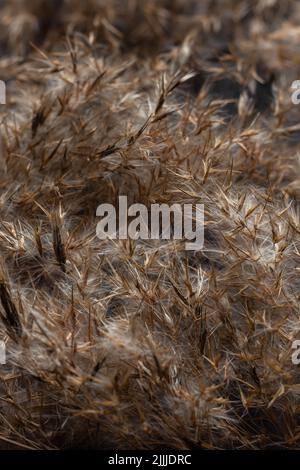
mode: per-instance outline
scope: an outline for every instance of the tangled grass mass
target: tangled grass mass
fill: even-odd
[[[291,82],[300,78],[300,4],[295,0],[58,0],[0,1],[0,79],[6,83],[7,103],[0,106],[1,137],[0,162],[0,339],[6,345],[7,362],[0,366],[0,449],[260,449],[300,447],[300,368],[291,361],[293,341],[300,339],[300,181],[300,109],[291,103]],[[127,195],[129,203],[205,204],[205,233],[203,250],[185,251],[184,240],[99,240],[96,235],[96,207],[103,203],[115,204],[120,195]]]

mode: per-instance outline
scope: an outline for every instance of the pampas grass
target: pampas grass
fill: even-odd
[[[299,447],[299,368],[291,363],[292,341],[299,339],[300,249],[298,136],[300,128],[299,108],[292,106],[290,85],[300,74],[298,51],[300,7],[297,1],[237,1],[97,0],[52,2],[51,0],[2,2],[0,20],[0,76],[7,84],[7,106],[1,106],[0,225],[0,308],[1,338],[7,346],[7,364],[0,369],[0,448],[61,449],[65,448],[172,449],[250,449]],[[103,202],[116,204],[119,195],[127,195],[130,203],[203,203],[205,207],[205,247],[199,252],[186,252],[182,241],[100,241],[96,236],[96,207]]]

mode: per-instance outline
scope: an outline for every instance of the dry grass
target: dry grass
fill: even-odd
[[[0,306],[1,338],[7,342],[8,364],[0,368],[0,445],[4,448],[148,448],[207,449],[300,447],[299,368],[291,363],[292,341],[299,338],[300,254],[299,186],[299,108],[290,104],[291,82],[300,77],[299,42],[300,4],[296,1],[122,0],[26,1],[14,0],[0,8],[1,78],[7,81],[7,106],[1,106],[0,225]],[[127,194],[130,202],[205,203],[205,248],[197,253],[184,251],[184,242],[101,241],[96,238],[96,207],[102,202],[116,203],[119,194]]]

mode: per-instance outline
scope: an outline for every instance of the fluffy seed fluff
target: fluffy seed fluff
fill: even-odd
[[[1,106],[0,203],[0,338],[7,346],[7,364],[0,367],[0,447],[39,449],[73,448],[140,449],[226,449],[299,448],[300,425],[299,366],[291,364],[292,342],[300,337],[300,289],[299,148],[300,110],[291,104],[290,84],[299,77],[300,4],[295,0],[130,0],[33,0],[11,0],[0,4],[0,77],[7,85],[7,104]],[[182,241],[100,241],[96,236],[96,206],[105,202],[116,204],[119,195],[127,195],[130,203],[203,203],[205,207],[205,242],[202,251],[186,252]]]

